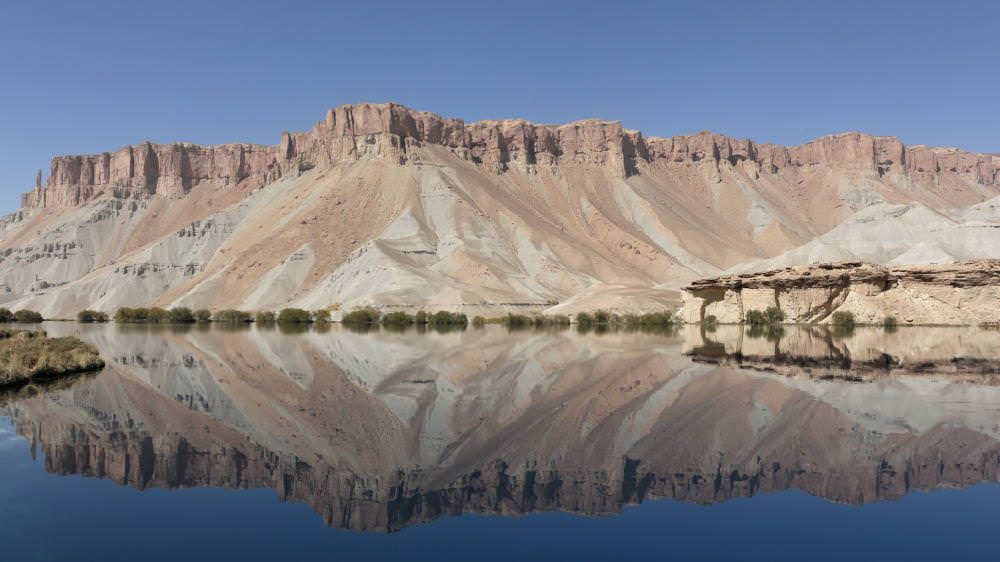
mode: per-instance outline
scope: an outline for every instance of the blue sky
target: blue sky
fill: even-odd
[[[1000,2],[587,2],[282,2],[230,1],[98,2],[2,2],[0,17],[0,213],[16,209],[20,192],[30,189],[39,166],[47,173],[51,155],[108,152],[140,141],[215,143],[239,141],[275,144],[283,130],[307,130],[329,107],[360,101],[392,101],[469,121],[519,116],[537,122],[559,123],[590,117],[617,119],[647,135],[665,136],[708,130],[780,144],[797,144],[825,134],[850,130],[897,136],[907,143],[957,146],[981,152],[1000,152],[1000,115],[996,102],[1000,88]]]

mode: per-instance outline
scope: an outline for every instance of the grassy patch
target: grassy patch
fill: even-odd
[[[102,368],[104,364],[96,348],[74,337],[56,338],[48,338],[46,332],[18,330],[0,330],[0,386],[14,386],[26,384],[37,379],[49,379],[80,372],[90,371]]]

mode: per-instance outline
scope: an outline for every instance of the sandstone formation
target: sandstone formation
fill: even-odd
[[[983,260],[943,265],[884,266],[859,262],[799,266],[759,273],[749,273],[697,280],[685,288],[683,316],[686,322],[700,322],[711,315],[723,323],[741,323],[748,310],[764,310],[770,307],[779,307],[788,323],[829,323],[836,311],[850,312],[859,324],[881,324],[886,317],[893,317],[901,324],[979,325],[997,323],[1000,319],[1000,260]]]
[[[706,132],[668,138],[647,137],[616,122],[592,119],[561,125],[541,125],[513,119],[468,123],[392,104],[351,104],[333,109],[308,132],[284,133],[276,145],[229,144],[216,146],[142,143],[99,155],[54,157],[48,178],[23,197],[22,209],[0,220],[0,304],[38,309],[48,317],[71,317],[83,307],[111,311],[122,304],[263,309],[282,307],[424,306],[489,313],[523,309],[540,310],[586,292],[595,303],[623,301],[600,296],[602,287],[621,294],[680,286],[691,280],[792,252],[869,208],[901,206],[923,209],[961,227],[967,239],[933,239],[933,251],[901,258],[913,262],[992,257],[990,248],[973,248],[966,226],[1000,221],[1000,210],[988,203],[1000,194],[1000,156],[903,144],[895,138],[849,133],[827,136],[797,147],[762,144]]]
[[[553,509],[588,515],[615,513],[628,505],[662,497],[705,504],[795,488],[836,502],[855,504],[899,497],[910,491],[962,487],[1000,480],[1000,439],[994,414],[1000,388],[943,380],[894,378],[866,385],[741,371],[692,361],[681,353],[699,333],[694,326],[680,339],[628,334],[581,337],[573,331],[542,335],[489,329],[414,338],[406,334],[305,334],[290,338],[266,331],[177,331],[91,326],[81,334],[111,359],[105,373],[66,389],[13,401],[2,410],[45,456],[45,466],[50,472],[104,478],[141,489],[216,486],[234,489],[270,487],[284,500],[305,502],[333,527],[361,530],[393,531],[439,517],[470,512],[513,515]]]

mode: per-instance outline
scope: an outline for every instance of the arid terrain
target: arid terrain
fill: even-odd
[[[541,125],[513,119],[469,123],[391,104],[356,104],[333,108],[310,132],[284,133],[276,146],[143,143],[96,155],[54,157],[47,179],[23,196],[21,209],[0,220],[0,306],[36,309],[49,318],[69,318],[83,308],[111,311],[122,305],[265,309],[293,306],[346,310],[356,306],[421,307],[495,313],[512,310],[644,309],[680,305],[679,287],[701,277],[821,262],[858,260],[897,265],[939,263],[995,257],[1000,241],[1000,156],[924,146],[904,146],[898,139],[855,133],[832,134],[793,148],[705,133],[667,138],[647,137],[616,122],[591,119],[560,125]]]

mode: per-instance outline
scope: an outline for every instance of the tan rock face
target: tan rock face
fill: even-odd
[[[846,132],[790,148],[705,133],[667,138],[647,137],[614,121],[590,119],[562,125],[543,125],[512,119],[466,123],[394,104],[355,104],[332,109],[310,131],[283,133],[275,146],[143,143],[100,155],[55,157],[48,180],[24,196],[22,209],[0,220],[0,303],[9,308],[34,308],[51,317],[70,318],[81,309],[144,305],[243,308],[360,306],[448,308],[490,315],[516,310],[537,310],[587,294],[587,302],[628,304],[614,295],[647,295],[652,303],[665,300],[653,293],[744,265],[808,250],[796,263],[856,259],[889,262],[913,244],[891,244],[883,259],[819,248],[834,257],[817,259],[806,246],[873,208],[911,205],[953,226],[916,254],[936,262],[994,256],[981,233],[1000,215],[987,201],[1000,195],[996,172],[999,157],[929,147],[905,147],[897,139]],[[977,204],[975,233],[952,219]],[[951,231],[964,233],[963,241],[954,242]]]
[[[233,144],[207,147],[183,143],[160,145],[146,142],[134,147],[128,146],[114,153],[86,156],[63,156],[53,158],[49,179],[45,186],[40,186],[21,197],[24,207],[77,206],[105,194],[118,198],[135,198],[159,193],[169,196],[181,196],[203,181],[220,189],[250,178],[261,182],[275,179],[277,171],[277,148],[243,144]]]
[[[515,119],[466,123],[390,103],[345,105],[332,110],[309,132],[283,134],[279,145],[229,144],[209,147],[182,143],[160,145],[147,142],[111,153],[87,156],[55,156],[47,183],[24,195],[23,206],[79,205],[106,191],[122,198],[158,192],[178,196],[204,181],[222,187],[249,179],[261,183],[272,181],[293,167],[288,163],[298,161],[311,165],[334,162],[364,153],[372,135],[390,136],[390,142],[378,146],[382,154],[406,162],[406,143],[426,143],[458,149],[469,159],[499,173],[511,162],[552,164],[562,160],[606,166],[626,177],[660,161],[676,163],[709,162],[750,163],[758,173],[789,173],[789,168],[836,165],[848,170],[921,176],[957,175],[983,185],[997,185],[997,156],[925,147],[907,148],[894,137],[875,137],[859,133],[832,135],[792,148],[732,138],[707,132],[669,138],[643,137],[641,133],[624,129],[620,122],[591,119],[560,126],[540,125]]]
[[[775,305],[785,313],[786,322],[827,323],[835,311],[852,312],[859,323],[878,323],[890,316],[905,324],[935,324],[968,325],[998,322],[1000,307],[1000,260],[981,260],[944,265],[928,265],[888,267],[868,263],[852,262],[795,267],[759,273],[751,273],[699,280],[685,288],[683,316],[687,322],[699,322],[713,314],[722,322],[740,322],[747,310],[762,310]]]

